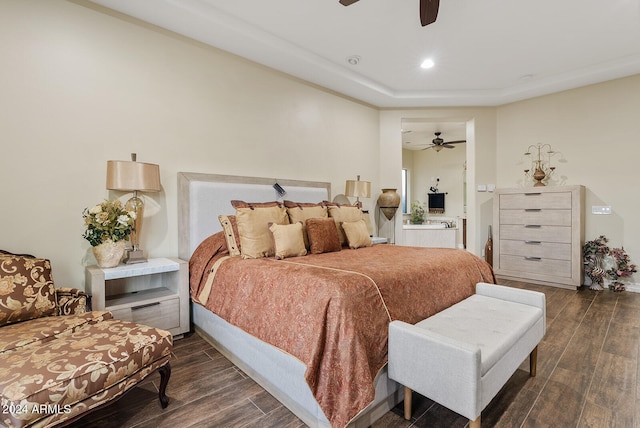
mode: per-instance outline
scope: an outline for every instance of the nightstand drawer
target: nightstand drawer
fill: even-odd
[[[180,323],[180,298],[175,298],[147,304],[143,304],[126,308],[110,310],[115,318],[168,330],[174,328],[179,327]]]
[[[501,194],[499,199],[500,209],[565,209],[572,210],[572,196],[571,192],[549,192],[547,193],[527,192],[522,193],[506,194]]]

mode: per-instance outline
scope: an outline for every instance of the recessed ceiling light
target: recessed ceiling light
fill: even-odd
[[[435,64],[433,60],[431,59],[425,59],[421,64],[421,68],[426,69],[428,69],[434,67]]]

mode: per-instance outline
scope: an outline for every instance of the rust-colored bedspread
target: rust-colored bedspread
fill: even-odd
[[[374,379],[387,360],[388,322],[395,319],[415,323],[460,301],[474,293],[476,282],[494,282],[493,271],[484,261],[464,250],[419,248],[387,245],[291,258],[283,260],[229,258],[222,235],[216,234],[206,240],[194,253],[190,262],[190,286],[193,299],[230,323],[296,357],[307,366],[305,378],[314,396],[333,427],[343,427],[374,399]]]

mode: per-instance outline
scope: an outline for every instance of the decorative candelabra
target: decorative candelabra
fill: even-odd
[[[545,185],[544,181],[549,179],[554,172],[556,167],[551,165],[551,158],[555,153],[549,144],[545,144],[537,143],[539,144],[529,146],[524,155],[531,157],[531,168],[523,170],[526,177],[534,180],[534,187],[546,186]]]

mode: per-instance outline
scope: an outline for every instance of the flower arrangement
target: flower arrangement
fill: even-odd
[[[615,248],[611,249],[607,246],[608,240],[603,234],[594,240],[586,242],[583,248],[585,270],[585,274],[593,281],[592,289],[601,290],[604,283],[608,282],[608,288],[613,291],[624,291],[624,283],[620,282],[620,278],[630,277],[633,273],[637,272],[636,265],[631,263],[630,257],[626,253],[623,248]]]
[[[425,211],[424,204],[417,200],[411,203],[411,218],[410,220],[412,224],[423,224],[424,220]]]
[[[83,216],[86,229],[82,236],[94,247],[109,240],[116,242],[127,239],[133,228],[136,215],[133,211],[127,212],[119,200],[110,201],[106,200],[90,209],[85,208],[83,212]]]

